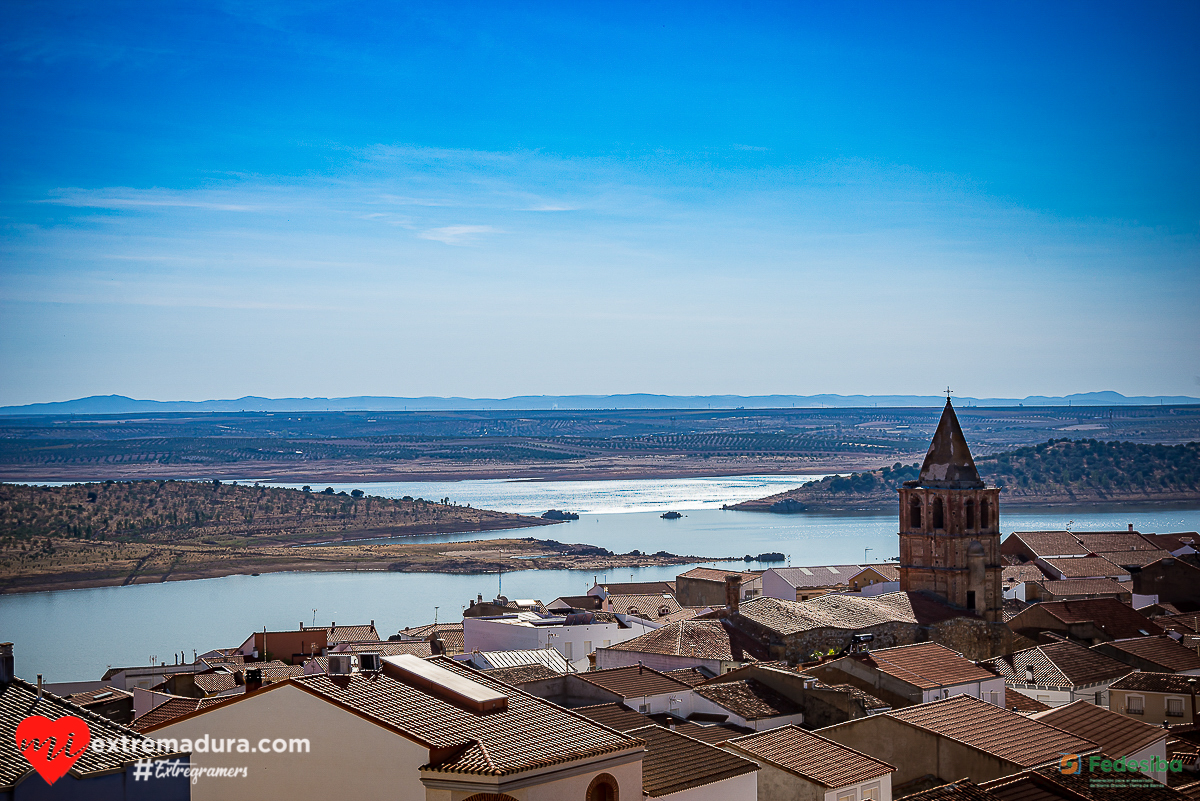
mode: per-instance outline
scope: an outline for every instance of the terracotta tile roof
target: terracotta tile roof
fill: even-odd
[[[349,653],[353,654],[370,653],[378,653],[382,656],[393,656],[403,654],[410,654],[423,658],[431,656],[432,652],[430,642],[423,641],[386,641],[371,643],[354,643],[339,647],[334,653]]]
[[[1002,584],[1009,585],[1031,581],[1041,582],[1047,578],[1040,568],[1032,563],[1019,564],[1021,565],[1004,566],[1002,569]]]
[[[261,669],[264,684],[270,684],[290,678],[304,675],[303,667],[298,665],[286,665],[286,666]],[[247,669],[253,669],[252,665]]]
[[[729,575],[741,576],[744,581],[758,578],[761,574],[749,572],[730,570],[721,570],[703,567],[696,567],[676,577],[698,580],[717,582],[723,585],[725,582],[725,577]]]
[[[960,742],[1025,767],[1032,767],[1056,760],[1064,753],[1087,753],[1098,749],[1095,743],[966,695],[958,695],[947,699],[891,711],[885,715]]]
[[[932,642],[875,650],[852,658],[920,689],[929,689],[988,680],[996,678],[996,674],[977,665],[951,649]]]
[[[451,750],[449,756],[422,770],[489,775],[505,775],[583,758],[639,748],[639,742],[599,725],[584,716],[569,711],[496,680],[488,675],[441,656],[425,661],[508,696],[507,710],[476,714],[389,675],[387,667],[379,674],[342,676],[312,675],[292,680],[298,686],[436,748]]]
[[[863,565],[831,565],[824,566],[771,568],[783,580],[796,589],[844,585],[862,569]]]
[[[832,741],[794,725],[789,725],[741,737],[728,742],[730,747],[822,786],[833,789],[844,787],[889,774],[895,770],[894,766]]]
[[[213,668],[226,665],[240,668],[245,659],[243,655],[239,654],[233,655],[226,655],[210,657],[201,657],[199,661],[209,668]]]
[[[689,667],[664,672],[666,675],[683,682],[693,687],[713,677],[696,667]]]
[[[65,697],[65,701],[85,707],[107,704],[119,698],[132,698],[132,693],[115,687],[107,686],[102,688],[74,694]]]
[[[1122,584],[1111,579],[1085,579],[1043,580],[1038,582],[1040,587],[1052,596],[1085,595],[1115,595],[1132,593],[1132,587],[1129,582]]]
[[[1183,646],[1166,636],[1155,636],[1113,640],[1104,644],[1106,647],[1116,649],[1160,666],[1167,672],[1176,673],[1200,669],[1200,656],[1190,649]]]
[[[899,581],[900,577],[900,570],[898,564],[871,564],[862,566],[862,572],[868,570],[872,570],[888,581]]]
[[[1185,629],[1194,633],[1200,632],[1200,613],[1195,612],[1170,615],[1165,622],[1168,622],[1177,628],[1181,630]]]
[[[1038,531],[1036,532],[1013,532],[1010,536],[1018,539],[1022,542],[1039,558],[1073,555],[1086,555],[1089,551],[1068,531]]]
[[[1200,535],[1196,532],[1181,532],[1179,533],[1147,534],[1142,535],[1149,542],[1156,547],[1173,552],[1187,544],[1200,551]]]
[[[486,671],[491,676],[507,684],[514,685],[551,678],[557,678],[563,674],[538,663],[491,669]]]
[[[668,582],[629,582],[623,583],[617,582],[600,584],[604,589],[606,593],[619,594],[674,594],[676,590],[676,585],[674,581]]]
[[[627,641],[611,646],[608,650],[622,651],[728,661],[744,661],[766,658],[769,654],[764,646],[720,620],[687,620],[668,624]]]
[[[118,741],[127,738],[134,741],[130,748],[138,748],[144,739],[119,724],[48,692],[39,700],[36,686],[16,677],[0,695],[0,792],[6,791],[32,772],[30,764],[19,751],[15,737],[17,725],[30,714],[37,714],[53,720],[73,715],[84,720],[88,726],[93,743],[101,738],[113,738]],[[89,748],[81,753],[69,772],[71,776],[80,777],[123,769],[125,765],[135,762],[139,757],[133,753],[112,753],[107,750],[99,752]],[[26,793],[17,792],[17,797],[24,797],[30,792],[41,795],[45,787],[40,778],[32,778],[32,784],[22,785]],[[78,792],[86,794],[86,788]]]
[[[143,732],[152,727],[164,724],[183,715],[222,704],[243,696],[237,695],[224,696],[200,699],[180,697],[174,697],[164,702],[140,717],[136,718],[130,725],[133,730]]]
[[[709,611],[711,607],[683,607],[679,612],[675,612],[658,618],[657,622],[662,624],[679,622],[694,619],[703,613]]]
[[[1141,671],[1136,671],[1129,674],[1110,685],[1109,690],[1126,690],[1180,694],[1190,694],[1194,687],[1200,693],[1200,677],[1192,675]]]
[[[585,595],[580,596],[562,596],[554,600],[562,602],[558,604],[551,603],[548,609],[562,609],[567,608],[576,609],[584,611],[592,611],[599,610],[602,606],[602,600],[599,596]]]
[[[1110,577],[1128,580],[1130,575],[1127,570],[1099,556],[1086,556],[1070,558],[1049,558],[1042,560],[1066,578],[1079,578]]]
[[[1069,641],[1060,641],[1016,652],[1008,656],[994,658],[983,663],[993,668],[1010,682],[1025,683],[1028,677],[1027,668],[1033,669],[1034,683],[1044,687],[1085,687],[1116,679],[1127,674],[1131,668],[1127,665],[1088,648]]]
[[[964,614],[917,593],[896,592],[873,597],[838,594],[826,595],[800,602],[761,597],[744,602],[740,606],[738,615],[784,636],[824,628],[844,630],[856,630],[891,622],[932,623],[960,616]]]
[[[815,686],[819,688],[834,690],[848,693],[853,697],[860,701],[866,710],[872,710],[891,709],[891,704],[876,697],[853,685],[847,684],[828,684],[818,681]]]
[[[705,698],[746,720],[756,720],[798,714],[803,711],[797,704],[754,678],[734,681],[724,681],[701,685],[694,688],[695,694]]]
[[[661,672],[645,666],[636,665],[592,671],[576,674],[579,678],[615,693],[624,698],[642,697],[689,690],[690,686]]]
[[[1029,607],[1028,603],[1015,598],[1009,599],[1005,598],[1002,605],[1004,622],[1006,623],[1011,620],[1022,611]]]
[[[674,730],[685,735],[709,744],[716,745],[751,732],[754,730],[732,724],[702,725],[692,721],[675,722]]]
[[[970,779],[963,778],[957,781],[904,796],[904,801],[1002,801],[999,797],[973,783]],[[1057,799],[1045,799],[1039,798],[1022,799],[1022,801],[1057,801]]]
[[[340,643],[351,642],[380,641],[377,631],[373,624],[358,625],[323,627],[327,633],[327,641],[330,646]]]
[[[1106,634],[1114,639],[1121,639],[1142,636],[1163,634],[1163,630],[1155,623],[1128,606],[1113,598],[1100,598],[1038,603],[1025,610],[1026,614],[1036,609],[1046,612],[1066,624],[1093,622]],[[1020,628],[1020,614],[1014,620],[1014,628]]]
[[[231,690],[239,685],[233,673],[195,674],[194,679],[196,687],[207,695],[214,695]]]
[[[1116,565],[1127,568],[1134,567],[1140,568],[1157,561],[1164,557],[1173,558],[1168,551],[1156,550],[1139,551],[1097,552],[1097,555]]]
[[[1074,532],[1073,536],[1091,553],[1140,551],[1156,551],[1161,549],[1146,539],[1139,532],[1117,531],[1115,532]]]
[[[1069,704],[1031,715],[1031,719],[1037,720],[1099,744],[1105,754],[1118,757],[1133,755],[1167,737],[1168,731],[1082,700],[1078,700]]]
[[[654,621],[666,616],[683,611],[678,602],[673,595],[664,593],[639,595],[627,594],[609,594],[605,600],[605,610],[617,614],[633,615],[648,620]]]
[[[1160,801],[1185,801],[1186,797],[1175,789],[1151,781],[1133,786],[1122,787],[1103,784],[1093,787],[1093,777],[1086,771],[1076,774],[1063,774],[1057,764],[1029,771],[983,783],[982,787],[1000,801]],[[917,796],[908,796],[904,801],[910,801]]]
[[[756,762],[654,724],[628,732],[645,741],[647,750],[642,767],[643,792],[649,797],[655,798],[756,772],[759,768]]]
[[[574,708],[574,711],[610,728],[621,732],[643,727],[652,723],[651,719],[619,703],[609,703]]]
[[[1043,711],[1050,709],[1051,707],[1029,696],[1012,689],[1006,688],[1004,707],[1012,711],[1027,713]]]
[[[444,636],[447,632],[457,631],[462,633],[463,629],[463,622],[456,623],[439,623],[436,625],[432,623],[414,627],[410,627],[400,630],[399,634],[403,637],[415,639],[422,639],[426,638],[436,630]]]

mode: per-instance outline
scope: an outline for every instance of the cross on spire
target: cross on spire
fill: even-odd
[[[948,385],[945,391],[944,391],[947,397],[948,402],[953,391],[951,390],[949,386]]]

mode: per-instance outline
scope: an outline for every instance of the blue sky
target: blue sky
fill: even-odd
[[[9,3],[0,6],[0,226],[0,404],[114,393],[158,399],[356,394],[501,396],[544,393],[931,393],[949,383],[966,396],[1014,396],[1112,389],[1130,394],[1200,394],[1200,8],[1193,3],[925,4],[817,3],[753,4]]]

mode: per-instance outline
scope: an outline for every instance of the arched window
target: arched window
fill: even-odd
[[[980,528],[986,529],[990,527],[990,511],[988,499],[982,499],[980,506]]]
[[[975,528],[975,504],[974,500],[968,499],[965,503],[964,507],[965,519],[965,527],[970,530]]]
[[[919,530],[922,526],[922,516],[921,503],[919,499],[914,497],[910,503],[910,528]]]
[[[944,512],[944,506],[941,498],[935,498],[932,511],[932,523],[934,529],[945,529]]]
[[[610,774],[600,774],[593,779],[586,792],[586,801],[619,801],[619,787],[617,781]]]

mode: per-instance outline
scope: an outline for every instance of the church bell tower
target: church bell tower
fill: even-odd
[[[1003,622],[999,517],[999,488],[987,486],[980,478],[949,397],[917,480],[905,482],[899,490],[900,586],[902,591],[931,593],[958,607],[974,611],[988,622]]]

